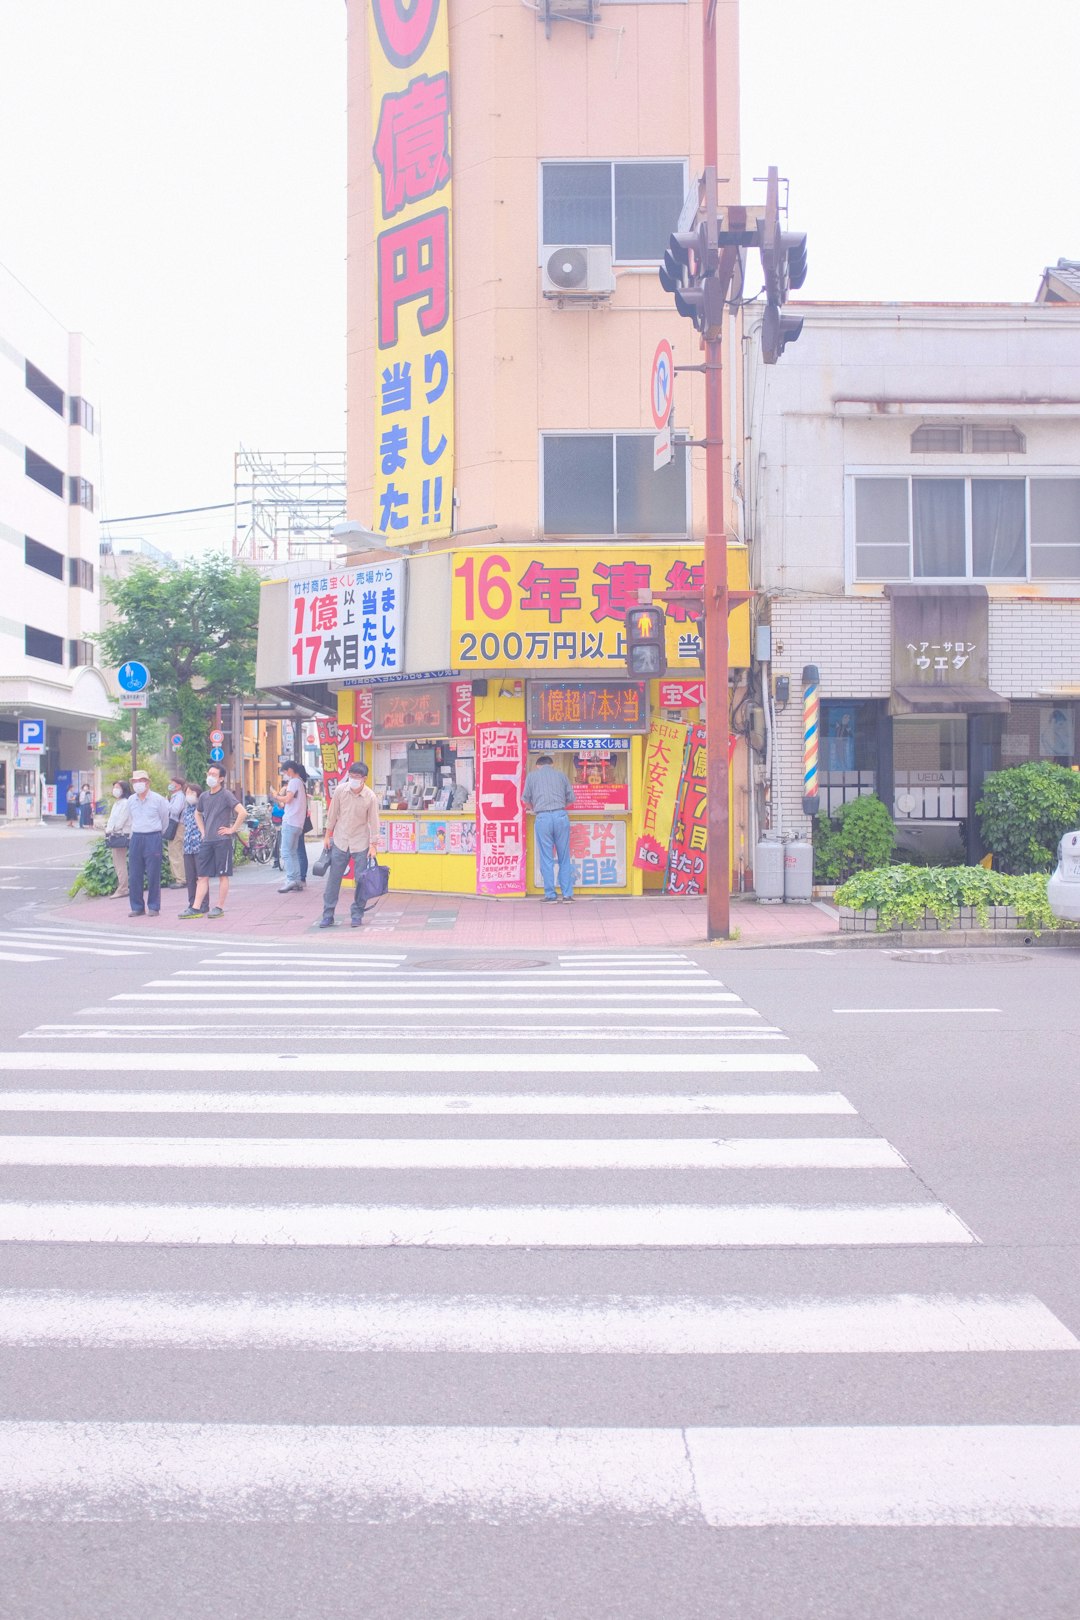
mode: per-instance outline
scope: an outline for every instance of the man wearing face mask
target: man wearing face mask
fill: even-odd
[[[222,918],[233,866],[234,837],[248,816],[244,804],[224,786],[225,775],[223,766],[211,764],[206,775],[207,791],[200,794],[196,808],[196,822],[203,841],[196,853],[198,881],[194,905],[179,914],[180,920],[190,920],[205,915],[212,919]],[[218,904],[205,913],[200,909],[208,899],[211,879],[215,874],[218,879]]]
[[[323,915],[318,926],[323,929],[332,926],[342,880],[351,858],[355,860],[354,875],[362,872],[368,863],[369,853],[376,849],[380,826],[377,797],[367,784],[368,766],[358,761],[350,766],[348,774],[334,792],[328,811],[324,843],[330,854],[330,865],[324,890]],[[365,903],[357,884],[353,896],[351,922],[353,928],[361,926]]]
[[[183,850],[183,839],[181,831],[185,801],[183,778],[175,775],[169,779],[168,800],[170,819],[166,832],[166,846],[173,886],[182,886],[185,881]]]
[[[130,914],[134,916],[158,915],[160,911],[161,871],[164,833],[169,821],[169,805],[165,798],[151,790],[148,774],[142,769],[132,773],[132,789],[128,859],[128,882]],[[144,883],[146,891],[144,908]]]

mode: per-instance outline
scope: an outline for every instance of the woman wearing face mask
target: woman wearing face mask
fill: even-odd
[[[195,900],[198,878],[196,855],[203,842],[196,812],[199,796],[199,786],[189,781],[183,787],[184,806],[181,817],[181,825],[176,841],[182,841],[183,864],[188,896],[188,909],[192,911],[198,909],[204,914],[209,910],[209,894],[205,897],[200,907],[196,909]]]
[[[132,791],[130,784],[124,779],[113,782],[111,790],[112,802],[105,830],[106,843],[110,851],[117,877],[117,887],[114,892],[117,897],[127,897],[129,890],[127,861],[131,822],[131,809],[129,801]]]

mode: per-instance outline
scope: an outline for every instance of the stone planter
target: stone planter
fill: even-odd
[[[941,932],[941,925],[933,914],[924,911],[921,921],[893,924],[889,929],[878,930],[877,910],[858,910],[841,906],[838,910],[840,932],[847,933],[905,932],[915,931]],[[1019,931],[1027,928],[1014,908],[991,906],[988,911],[986,923],[981,925],[974,908],[961,907],[945,926],[946,931]]]

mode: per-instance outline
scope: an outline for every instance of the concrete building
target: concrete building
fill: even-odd
[[[520,769],[553,751],[578,791],[572,842],[579,884],[611,893],[637,893],[664,876],[632,865],[644,811],[643,768],[652,719],[665,714],[679,737],[700,713],[699,640],[682,604],[668,608],[669,674],[685,681],[628,683],[623,652],[624,617],[640,592],[700,585],[705,508],[703,454],[683,441],[703,437],[704,381],[689,370],[676,381],[674,421],[684,435],[657,466],[649,368],[662,338],[671,341],[676,366],[700,364],[698,338],[659,287],[657,268],[703,166],[701,3],[599,3],[595,0],[502,0],[479,7],[472,0],[349,0],[348,66],[348,516],[403,556],[399,564],[358,551],[348,580],[313,579],[307,594],[269,584],[261,622],[259,683],[283,692],[319,686],[335,705],[345,751],[363,751],[383,800],[395,885],[508,893],[536,888],[521,804],[495,828],[478,820],[484,727],[500,727]],[[717,3],[719,201],[739,198],[738,4]],[[516,854],[488,889],[478,851],[505,833]],[[393,614],[360,615],[389,592]]]
[[[59,795],[61,806],[68,781],[85,782],[97,794],[91,736],[110,714],[105,676],[96,667],[92,635],[99,629],[98,516],[100,442],[96,432],[97,390],[92,355],[84,338],[65,329],[12,274],[0,267],[0,599],[4,604],[0,617],[0,819],[36,818],[52,803],[47,787]],[[44,753],[26,755],[18,749],[20,719],[44,720]]]
[[[758,766],[761,820],[777,830],[806,835],[811,825],[802,813],[802,678],[804,666],[818,666],[822,698],[820,776],[823,809],[873,790],[897,819],[902,845],[914,850],[982,855],[974,810],[986,772],[1037,758],[1080,766],[1080,306],[1057,287],[1065,265],[1043,277],[1043,298],[1029,305],[800,305],[805,324],[801,339],[765,377],[752,317],[745,336],[747,513],[760,616],[771,625],[771,664],[757,670],[758,701],[772,733],[768,767]]]

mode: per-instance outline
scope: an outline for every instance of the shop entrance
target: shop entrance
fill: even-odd
[[[897,716],[893,721],[894,818],[897,824],[900,846],[920,850],[930,856],[940,853],[969,813],[968,720],[964,715],[934,715],[926,716]]]

